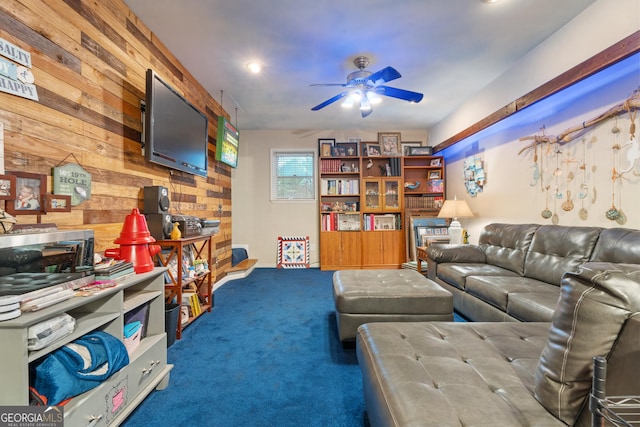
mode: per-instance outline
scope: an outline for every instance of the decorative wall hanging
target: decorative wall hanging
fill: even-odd
[[[278,253],[277,268],[309,268],[309,236],[284,237],[278,236]]]
[[[464,160],[464,166],[463,171],[465,187],[470,196],[475,197],[477,193],[482,192],[484,187],[486,178],[482,159],[475,156]]]
[[[626,214],[622,211],[622,180],[628,178],[624,175],[631,173],[640,177],[640,141],[636,136],[636,126],[635,122],[637,111],[640,107],[640,89],[636,89],[629,98],[596,117],[568,129],[556,136],[547,136],[543,125],[540,135],[521,137],[521,141],[534,140],[531,144],[520,150],[518,155],[532,148],[534,153],[533,175],[529,186],[536,186],[539,181],[541,189],[545,193],[545,208],[540,215],[546,219],[550,218],[554,224],[559,220],[557,214],[549,210],[549,182],[545,183],[545,172],[550,172],[550,180],[556,180],[552,200],[562,201],[559,206],[566,212],[575,209],[572,194],[577,196],[581,207],[578,212],[578,217],[582,220],[588,219],[588,212],[585,203],[590,195],[591,204],[595,202],[597,195],[596,188],[590,189],[588,184],[589,172],[586,162],[586,133],[593,127],[615,117],[615,122],[611,130],[613,136],[611,164],[611,206],[604,214],[607,219],[614,221],[623,226],[627,220]],[[619,141],[622,130],[618,126],[618,116],[629,113],[629,141],[623,144]],[[555,169],[551,172],[544,164],[544,157],[550,158],[555,157]],[[578,138],[582,139],[581,151],[576,147],[565,146]],[[592,173],[597,169],[595,163],[592,167]],[[575,151],[575,158],[571,156],[571,150]],[[561,168],[560,155],[564,157]],[[579,173],[580,181],[575,178]],[[541,149],[544,144],[546,150]],[[572,187],[576,190],[573,194]]]
[[[71,206],[76,206],[86,200],[90,200],[92,179],[91,174],[85,170],[78,164],[74,164],[70,163],[60,166],[65,160],[71,156],[79,163],[76,157],[71,153],[55,167],[53,167],[53,194],[60,195],[67,195],[71,197]]]
[[[30,69],[32,66],[30,53],[5,40],[0,37],[0,55],[8,59],[0,58],[0,92],[8,93],[17,96],[33,100],[38,101],[37,87],[34,84],[35,79],[33,74]]]

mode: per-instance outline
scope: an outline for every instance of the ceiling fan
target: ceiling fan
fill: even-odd
[[[423,98],[423,94],[406,90],[390,87],[383,84],[401,77],[400,73],[392,67],[389,66],[374,73],[364,70],[369,64],[369,59],[364,56],[360,56],[354,59],[354,64],[360,70],[352,72],[348,75],[346,84],[313,84],[310,86],[338,86],[347,88],[348,89],[316,106],[311,109],[313,112],[319,110],[341,99],[346,97],[343,106],[348,107],[359,101],[361,114],[363,118],[368,116],[372,111],[372,105],[380,100],[379,95],[387,96],[415,103],[420,102]]]

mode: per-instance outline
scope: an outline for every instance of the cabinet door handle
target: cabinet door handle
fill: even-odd
[[[89,418],[90,421],[87,426],[90,427],[95,426],[98,422],[98,421],[102,419],[102,415],[91,415]]]
[[[142,370],[143,375],[146,375],[151,373],[156,365],[157,365],[161,362],[159,360],[156,360],[152,361],[149,367]]]

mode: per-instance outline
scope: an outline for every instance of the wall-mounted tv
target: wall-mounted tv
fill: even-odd
[[[192,174],[206,177],[208,162],[208,120],[206,116],[164,81],[153,70],[148,69],[146,75],[145,152],[145,157],[147,161]]]
[[[218,116],[218,127],[216,149],[216,160],[235,168],[237,167],[238,159],[239,133],[237,129],[223,116]]]

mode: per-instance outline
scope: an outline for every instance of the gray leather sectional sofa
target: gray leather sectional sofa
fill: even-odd
[[[485,228],[478,244],[455,248],[449,245],[429,247],[428,273],[435,281],[453,293],[455,309],[476,322],[462,323],[440,322],[409,322],[371,323],[361,326],[356,337],[356,350],[362,373],[367,415],[372,426],[589,426],[591,422],[588,399],[592,378],[592,361],[595,356],[605,356],[607,363],[607,395],[640,395],[640,230],[553,226],[492,224]]]
[[[433,245],[427,248],[427,276],[453,294],[454,308],[470,320],[477,321],[551,321],[560,293],[561,280],[564,273],[577,271],[578,267],[588,261],[640,264],[640,231],[620,228],[603,229],[595,227],[576,227],[552,225],[518,224],[489,224],[482,231],[478,245]]]

